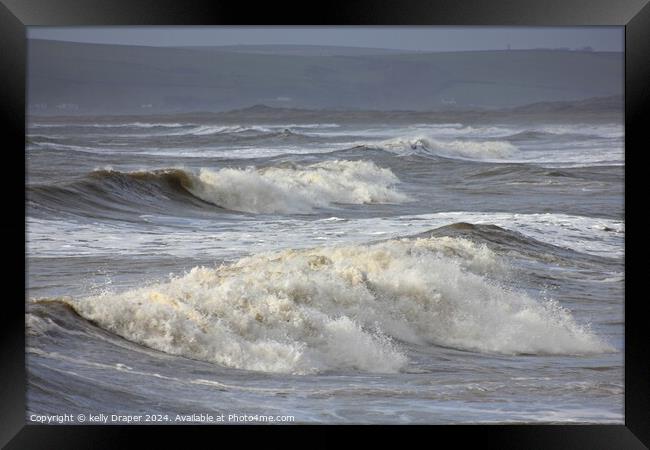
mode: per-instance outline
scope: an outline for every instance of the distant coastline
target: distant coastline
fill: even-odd
[[[78,43],[32,39],[28,42],[28,104],[33,115],[143,114],[187,113],[194,111],[222,112],[262,104],[275,108],[343,110],[422,111],[501,109],[542,102],[579,101],[595,97],[623,96],[623,53],[582,50],[556,50],[552,49],[433,52],[402,51],[345,47],[291,46],[157,47]]]

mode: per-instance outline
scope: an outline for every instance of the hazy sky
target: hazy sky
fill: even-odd
[[[426,51],[443,51],[505,49],[509,44],[512,49],[569,47],[574,48],[589,46],[598,51],[624,51],[624,27],[452,27],[448,26],[424,27],[257,27],[218,27],[214,26],[200,27],[177,26],[167,27],[152,26],[144,27],[123,26],[119,27],[28,27],[28,38],[100,43],[129,44],[155,46],[232,45],[288,44],[366,47]]]

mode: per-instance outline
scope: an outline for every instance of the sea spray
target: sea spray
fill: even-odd
[[[538,301],[523,293],[509,290],[492,281],[494,275],[508,270],[509,265],[486,247],[461,238],[435,238],[391,240],[375,244],[279,251],[254,255],[217,268],[196,267],[185,275],[164,283],[116,294],[111,293],[68,301],[80,315],[127,339],[164,352],[212,362],[229,367],[259,371],[303,374],[335,370],[356,370],[368,372],[398,372],[408,366],[408,358],[400,342],[419,345],[439,345],[478,352],[507,354],[589,354],[613,350],[588,329],[576,324],[569,311],[552,301]]]
[[[193,175],[187,189],[198,198],[227,209],[253,213],[310,213],[314,208],[331,206],[336,203],[352,204],[395,203],[407,201],[408,197],[394,189],[399,180],[389,169],[377,167],[373,162],[336,160],[307,165],[298,165],[279,167],[237,169],[227,168],[218,170],[202,169],[198,175]]]

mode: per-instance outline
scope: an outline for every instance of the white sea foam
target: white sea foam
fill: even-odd
[[[114,128],[153,128],[158,127],[175,128],[188,126],[192,126],[194,124],[180,123],[158,123],[136,122],[130,122],[126,123],[37,123],[29,124],[29,128],[47,128],[70,127]]]
[[[582,124],[559,124],[542,126],[533,129],[545,132],[560,135],[586,135],[596,137],[611,139],[620,139],[624,137],[624,125],[612,123],[595,125],[586,123]]]
[[[585,167],[603,165],[621,165],[624,161],[624,150],[621,142],[602,141],[605,137],[595,141],[579,142],[545,143],[541,144],[537,142],[516,145],[504,140],[488,139],[484,140],[446,139],[438,139],[424,135],[407,135],[386,140],[366,142],[359,144],[369,148],[378,148],[401,156],[408,155],[434,155],[448,158],[499,163],[532,163],[550,167]]]
[[[394,217],[353,219],[329,218],[320,220],[287,218],[282,221],[246,221],[234,230],[227,223],[212,218],[208,220],[170,218],[163,215],[142,215],[143,219],[158,226],[159,234],[128,226],[129,239],[124,239],[125,226],[109,223],[81,224],[64,220],[27,218],[28,253],[51,258],[81,255],[109,256],[114,254],[127,255],[168,255],[176,257],[195,257],[232,259],[251,252],[271,251],[280,248],[313,246],[315,238],[334,244],[353,244],[377,239],[376,233],[382,233],[381,237],[391,238],[424,232],[438,227],[460,222],[497,225],[503,228],[516,231],[546,243],[584,253],[614,258],[622,258],[624,254],[624,222],[617,220],[558,214],[528,214],[481,212],[444,212],[438,213]],[[184,222],[188,227],[177,227]],[[293,231],[286,233],[287,226]]]
[[[434,344],[472,351],[508,354],[585,354],[611,351],[610,347],[585,328],[576,323],[569,312],[552,301],[537,301],[523,293],[506,289],[490,281],[490,274],[508,269],[508,265],[486,247],[458,238],[441,238],[391,240],[377,244],[278,251],[246,257],[231,265],[215,268],[196,267],[187,274],[164,283],[116,294],[111,293],[68,301],[78,313],[102,327],[140,344],[169,353],[243,369],[304,374],[330,370],[352,369],[371,372],[396,372],[406,367],[408,360],[398,341],[419,345]]]
[[[302,129],[325,129],[338,127],[338,124],[302,124],[246,125],[198,125],[191,128],[175,132],[167,133],[170,135],[202,135],[225,134],[232,134],[248,132],[269,133],[274,133],[287,130]]]
[[[202,168],[198,175],[192,176],[191,186],[187,187],[194,195],[206,201],[231,210],[256,213],[290,213],[311,212],[314,208],[330,206],[335,203],[360,204],[401,202],[407,200],[406,196],[395,190],[394,186],[400,181],[389,169],[377,167],[374,163],[365,161],[342,161],[328,161],[306,166],[297,166],[238,169],[226,168],[215,171]]]
[[[498,160],[511,157],[517,152],[517,147],[508,142],[502,141],[483,141],[455,140],[445,141],[435,140],[425,136],[412,136],[392,139],[369,145],[380,149],[400,154],[429,153],[444,157],[470,159],[487,160]]]
[[[335,123],[304,123],[302,124],[293,124],[279,125],[275,125],[276,127],[289,128],[297,128],[316,129],[339,128],[342,126]]]
[[[137,134],[134,129],[112,136],[145,138],[167,136],[216,136],[220,135],[273,136],[288,130],[305,138],[300,145],[287,146],[286,140],[265,141],[264,146],[220,147],[216,144],[212,149],[189,147],[172,148],[156,146],[150,149],[140,141],[127,151],[131,154],[162,156],[169,158],[182,157],[258,158],[286,154],[327,153],[357,146],[382,149],[400,155],[434,155],[449,158],[499,163],[531,163],[551,167],[580,167],[624,164],[623,127],[619,124],[528,125],[524,126],[501,125],[489,126],[462,126],[458,124],[417,124],[406,126],[377,126],[369,128],[340,127],[336,124],[207,124],[185,123],[149,123],[133,122],[120,124],[78,124],[87,127],[136,127],[153,128]],[[58,147],[64,150],[109,153],[123,153],[125,148],[110,148],[103,145],[95,148]],[[544,138],[524,139],[515,144],[508,139],[523,133],[541,133]],[[49,126],[72,126],[60,124],[37,124],[31,124],[29,128]],[[308,136],[319,137],[320,142],[307,143]],[[323,138],[336,138],[330,142],[323,142]],[[31,145],[30,150],[41,148]],[[111,143],[109,147],[115,147],[118,143]],[[46,147],[56,147],[51,142]],[[341,143],[344,136],[350,138]],[[152,127],[167,127],[159,130]]]
[[[183,123],[154,123],[132,122],[134,123],[114,124],[98,124],[92,125],[98,127],[126,127],[149,128],[154,128],[158,127],[169,128],[176,128],[190,126],[193,124]]]
[[[230,126],[226,125],[200,125],[195,127],[188,129],[170,133],[167,135],[210,135],[214,134],[237,133],[248,131],[267,132],[271,132],[272,130],[268,128],[257,126],[244,126],[234,125]]]

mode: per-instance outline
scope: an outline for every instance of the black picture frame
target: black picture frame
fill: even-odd
[[[214,427],[198,426],[169,427],[85,426],[27,425],[25,419],[25,306],[24,297],[27,268],[25,264],[25,178],[24,141],[25,130],[26,26],[161,25],[489,25],[512,26],[625,26],[625,141],[626,243],[640,234],[631,220],[634,170],[643,170],[643,165],[631,163],[645,152],[650,90],[650,8],[647,0],[479,0],[429,1],[350,0],[343,2],[280,4],[273,2],[248,3],[231,1],[107,0],[0,0],[0,105],[5,164],[2,179],[5,213],[0,225],[5,241],[4,284],[10,288],[2,298],[0,413],[0,444],[9,449],[40,448],[126,448],[134,433],[155,431],[158,438],[184,440],[190,434],[195,440],[215,432]],[[491,448],[583,448],[624,449],[647,448],[650,444],[650,357],[645,295],[632,295],[635,280],[625,277],[625,425],[611,425],[419,426],[416,430],[461,446],[469,440]],[[305,427],[322,436],[320,443],[336,444],[328,429]],[[293,427],[255,427],[258,433],[295,432]],[[625,252],[626,267],[642,249],[626,245]],[[373,427],[372,434],[380,438],[396,431],[393,427]],[[245,439],[253,429],[234,427],[235,432]]]

